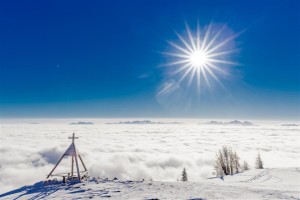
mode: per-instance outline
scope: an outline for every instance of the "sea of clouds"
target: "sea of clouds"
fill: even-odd
[[[247,126],[224,124],[210,124],[180,120],[184,122],[176,124],[161,123],[155,124],[105,124],[109,122],[118,122],[118,120],[99,120],[93,119],[85,120],[95,124],[69,124],[79,122],[75,119],[53,120],[2,120],[0,126],[0,194],[24,185],[28,185],[41,180],[45,180],[46,176],[51,170],[57,161],[67,148],[71,142],[68,138],[74,131],[80,138],[76,141],[77,147],[83,158],[91,176],[137,180],[148,179],[163,181],[176,181],[180,176],[182,169],[186,166],[189,181],[197,181],[212,176],[215,154],[224,145],[231,146],[240,155],[241,161],[246,160],[252,168],[258,151],[261,154],[265,167],[271,168],[278,167],[300,167],[299,155],[300,151],[300,126],[283,126],[281,122],[262,122],[256,121],[253,126]],[[65,158],[56,172],[65,172],[69,169],[71,161]]]

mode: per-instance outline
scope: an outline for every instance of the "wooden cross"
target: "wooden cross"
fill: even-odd
[[[79,138],[80,137],[75,137],[75,133],[74,132],[72,137],[68,137],[68,139],[72,139],[72,143],[74,144],[74,140]]]
[[[72,137],[68,137],[68,139],[72,139],[72,143],[67,150],[62,156],[58,162],[54,167],[50,173],[47,177],[48,179],[52,174],[53,172],[59,164],[65,155],[66,156],[70,156],[69,153],[67,153],[70,147],[72,147],[74,152],[74,155],[72,152],[71,157],[72,157],[71,170],[71,176],[73,179],[74,171],[74,159],[75,161],[77,172],[77,174],[79,182],[81,182],[81,178],[79,169],[78,160],[77,158],[78,156],[83,166],[85,171],[83,172],[87,172],[86,166],[85,165],[80,155],[77,151],[75,145],[74,141],[80,137],[75,137],[75,133],[73,133]]]

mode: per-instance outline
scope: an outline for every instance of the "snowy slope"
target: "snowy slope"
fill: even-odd
[[[0,195],[0,199],[89,199],[97,199],[101,198],[118,199],[286,199],[300,199],[300,168],[276,168],[274,169],[251,170],[231,176],[226,176],[222,179],[218,178],[204,179],[199,182],[167,182],[131,181],[109,180],[98,179],[94,178],[82,183],[72,184],[64,184],[60,182],[44,183],[46,182],[39,182],[31,186],[25,186],[15,190]]]

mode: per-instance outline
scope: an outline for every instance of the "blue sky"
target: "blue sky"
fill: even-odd
[[[215,1],[149,1],[145,0],[113,1],[18,1],[0,1],[0,117],[169,117],[235,118],[292,119],[300,119],[300,25],[300,2],[296,0],[282,1]],[[181,85],[180,90],[168,97],[161,99],[156,95],[164,84],[177,79],[169,76],[170,70],[163,66],[169,59],[159,52],[170,50],[170,46],[166,41],[178,41],[175,31],[184,34],[186,21],[193,30],[198,23],[204,27],[210,24],[225,24],[232,33],[243,32],[234,41],[235,48],[239,50],[231,58],[240,65],[232,66],[231,79],[221,79],[227,90],[216,86],[210,91],[196,95],[194,89]]]

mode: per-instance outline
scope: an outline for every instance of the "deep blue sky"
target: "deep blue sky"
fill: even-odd
[[[76,1],[72,0],[28,1],[2,0],[0,4],[0,117],[188,117],[231,118],[300,119],[300,4],[299,0],[224,1],[187,1],[157,1],[142,0],[116,1]],[[160,52],[169,48],[167,40],[176,40],[175,30],[179,32],[184,31],[184,21],[192,27],[196,25],[198,20],[203,27],[209,23],[226,24],[234,32],[245,31],[234,41],[239,51],[234,60],[242,65],[236,66],[236,74],[231,74],[238,80],[226,86],[227,91],[208,93],[193,99],[192,90],[184,94],[188,98],[169,99],[170,103],[162,103],[157,99],[156,94],[162,84],[167,80],[165,68],[160,66],[167,60]]]

